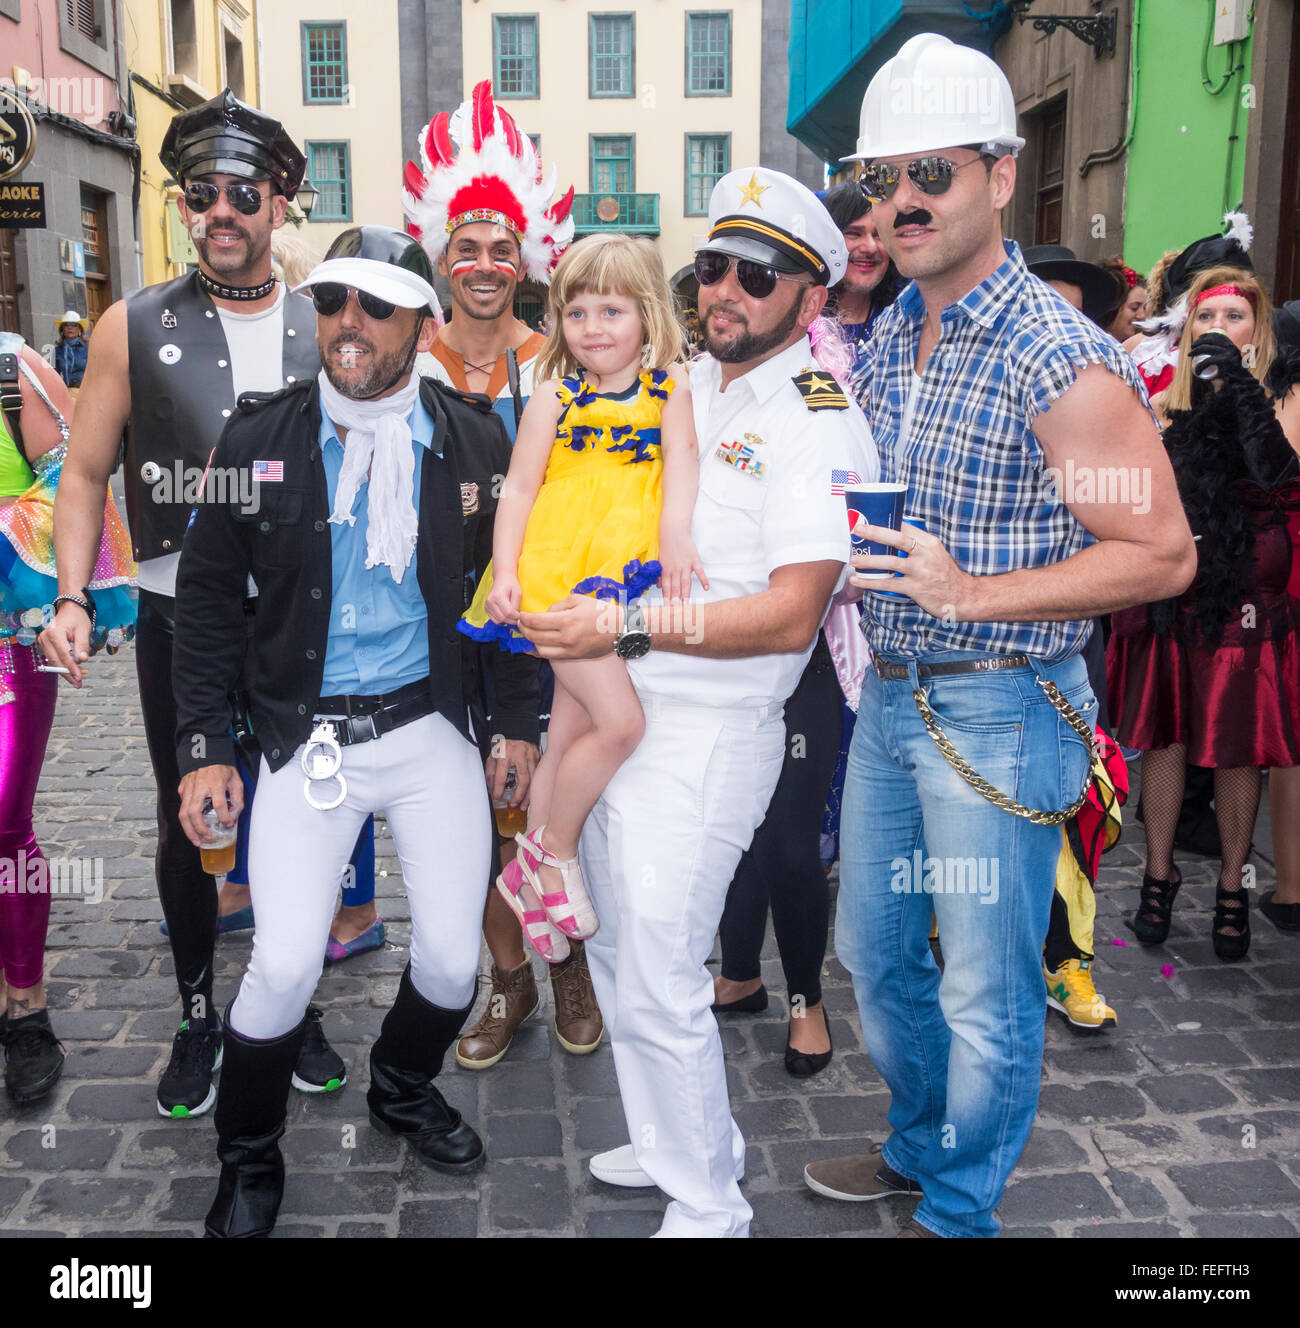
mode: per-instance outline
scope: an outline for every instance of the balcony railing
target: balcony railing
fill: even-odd
[[[575,195],[572,213],[577,236],[600,231],[620,231],[639,234],[656,235],[660,232],[659,215],[660,195],[656,193],[646,194],[613,193],[607,194],[590,193]]]

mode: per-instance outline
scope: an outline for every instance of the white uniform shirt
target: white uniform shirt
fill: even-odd
[[[691,366],[690,380],[700,459],[700,481],[691,530],[711,586],[707,592],[692,582],[692,604],[753,595],[768,589],[771,572],[785,565],[832,560],[848,565],[850,543],[844,496],[832,493],[832,471],[854,472],[865,483],[879,478],[878,455],[864,414],[851,399],[843,409],[811,409],[793,379],[816,366],[806,337],[720,390],[721,365],[707,354]],[[628,664],[637,691],[699,705],[756,707],[785,701],[795,688],[812,650],[723,660],[651,649],[645,658]],[[749,447],[764,469],[758,475],[727,462],[717,452],[733,441]],[[663,598],[657,589],[646,598],[653,603]]]
[[[286,287],[280,282],[275,303],[266,310],[245,314],[221,307],[217,309],[229,349],[235,400],[243,393],[276,391],[286,385],[281,376],[283,352],[283,318]],[[142,561],[138,568],[138,587],[163,596],[174,597],[180,556],[180,552]],[[250,595],[257,592],[251,576],[249,580]]]

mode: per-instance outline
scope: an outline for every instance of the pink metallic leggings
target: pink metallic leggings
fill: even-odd
[[[3,643],[0,647],[0,693],[13,693],[13,700],[0,705],[0,973],[11,987],[28,988],[42,980],[44,951],[50,908],[47,867],[33,834],[33,804],[55,710],[58,675],[35,672],[34,648]]]

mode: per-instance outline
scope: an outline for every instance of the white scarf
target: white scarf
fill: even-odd
[[[356,524],[352,510],[360,485],[370,476],[366,568],[388,565],[395,582],[400,585],[417,541],[418,519],[413,499],[414,455],[409,418],[418,396],[419,376],[413,373],[407,385],[394,395],[371,401],[357,401],[344,396],[333,387],[322,370],[318,376],[322,409],[332,422],[348,431],[330,524]]]

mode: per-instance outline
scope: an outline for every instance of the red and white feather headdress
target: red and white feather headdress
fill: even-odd
[[[490,80],[477,83],[470,98],[453,113],[436,114],[420,137],[421,166],[410,160],[405,166],[403,200],[409,232],[419,240],[434,264],[445,251],[452,232],[460,225],[486,220],[509,228],[519,240],[524,270],[529,277],[546,285],[561,254],[574,237],[574,223],[570,215],[574,194],[572,186],[560,200],[550,203],[556,187],[556,167],[544,181],[542,163],[533,145],[509,113],[494,104]]]

